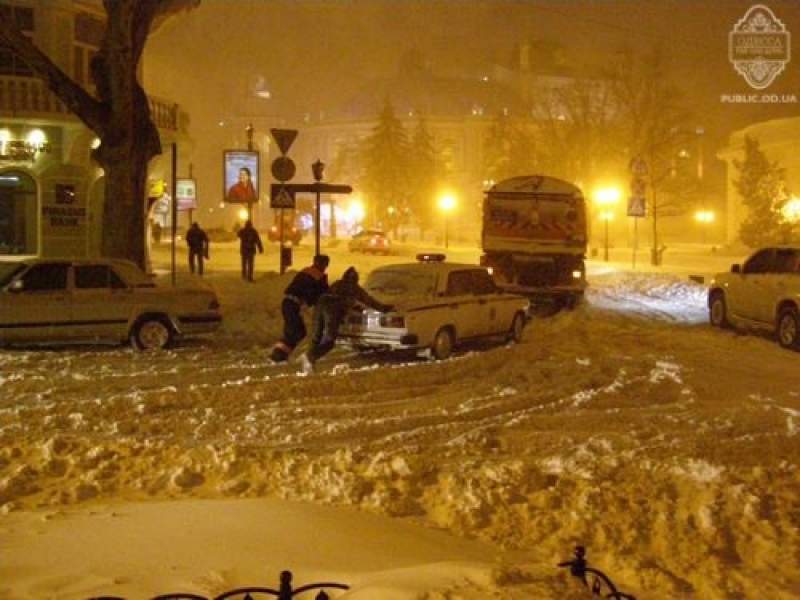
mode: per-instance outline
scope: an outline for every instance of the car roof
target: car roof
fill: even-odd
[[[74,258],[64,257],[55,257],[51,258],[43,257],[37,257],[33,258],[28,258],[16,261],[16,264],[23,264],[32,266],[38,264],[68,263],[75,265],[108,265],[113,266],[126,277],[129,283],[137,284],[152,284],[152,279],[133,262],[129,260],[118,258],[96,258],[78,257]]]
[[[427,272],[446,273],[463,270],[488,270],[484,266],[466,263],[452,263],[437,261],[415,261],[417,262],[398,263],[383,265],[375,268],[371,272],[377,272],[395,270],[399,270],[424,273]]]

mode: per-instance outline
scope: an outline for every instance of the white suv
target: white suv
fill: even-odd
[[[780,346],[800,350],[800,246],[777,246],[759,249],[742,264],[734,264],[729,272],[716,275],[710,284],[708,295],[709,318],[712,325],[720,327],[740,326],[767,330],[775,334]]]

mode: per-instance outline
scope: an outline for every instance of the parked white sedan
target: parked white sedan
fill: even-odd
[[[180,336],[214,332],[220,325],[222,318],[218,298],[213,290],[204,288],[182,288],[158,285],[132,262],[113,259],[32,259],[0,263],[0,345],[84,342],[129,342],[138,350],[168,348]]]
[[[418,262],[383,266],[371,271],[364,285],[366,290],[382,302],[393,306],[394,310],[384,313],[369,309],[349,314],[340,330],[339,341],[361,350],[414,350],[437,359],[444,359],[450,356],[454,347],[462,341],[493,337],[521,341],[527,318],[528,298],[504,292],[497,287],[486,268],[476,265],[447,263],[443,254],[418,255]]]

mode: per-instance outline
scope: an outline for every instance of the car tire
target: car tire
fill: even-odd
[[[439,330],[434,337],[431,347],[431,355],[434,360],[445,360],[451,356],[455,342],[455,337],[451,328],[447,327]]]
[[[508,341],[516,343],[520,343],[522,340],[526,321],[524,316],[520,313],[516,313],[513,319],[509,330],[507,336]]]
[[[723,328],[729,328],[730,324],[727,313],[727,307],[724,295],[722,292],[717,291],[712,294],[709,301],[709,320],[712,326]]]
[[[779,345],[784,348],[797,350],[800,349],[800,322],[798,318],[798,310],[794,307],[787,307],[782,309],[779,314],[776,330]]]
[[[166,349],[170,347],[174,341],[174,330],[166,317],[155,315],[142,317],[134,324],[130,336],[131,345],[137,350],[142,351]]]

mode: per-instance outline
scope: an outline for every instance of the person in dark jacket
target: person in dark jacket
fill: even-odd
[[[188,248],[189,255],[188,257],[190,270],[193,275],[196,269],[199,275],[202,276],[204,272],[204,260],[209,259],[209,239],[205,231],[201,229],[198,223],[194,222],[186,233],[186,241]]]
[[[303,369],[306,373],[313,371],[314,363],[334,348],[339,329],[348,311],[354,308],[371,308],[384,312],[390,311],[393,307],[380,302],[368,294],[359,284],[359,275],[355,268],[351,266],[344,273],[342,278],[332,284],[327,292],[321,295],[314,309],[313,318],[312,338],[308,351],[300,357],[300,362]]]
[[[242,228],[237,234],[240,240],[240,249],[242,272],[242,277],[245,281],[254,282],[254,264],[256,251],[257,249],[259,254],[263,254],[263,245],[258,231],[254,228],[251,221],[247,220]]]
[[[274,345],[270,358],[276,362],[285,362],[297,346],[307,336],[307,329],[301,312],[303,305],[314,307],[321,295],[328,291],[329,287],[327,274],[325,272],[329,264],[329,257],[325,255],[315,255],[312,265],[303,269],[295,275],[285,290],[281,306],[281,311],[284,322],[284,330],[283,337]]]

